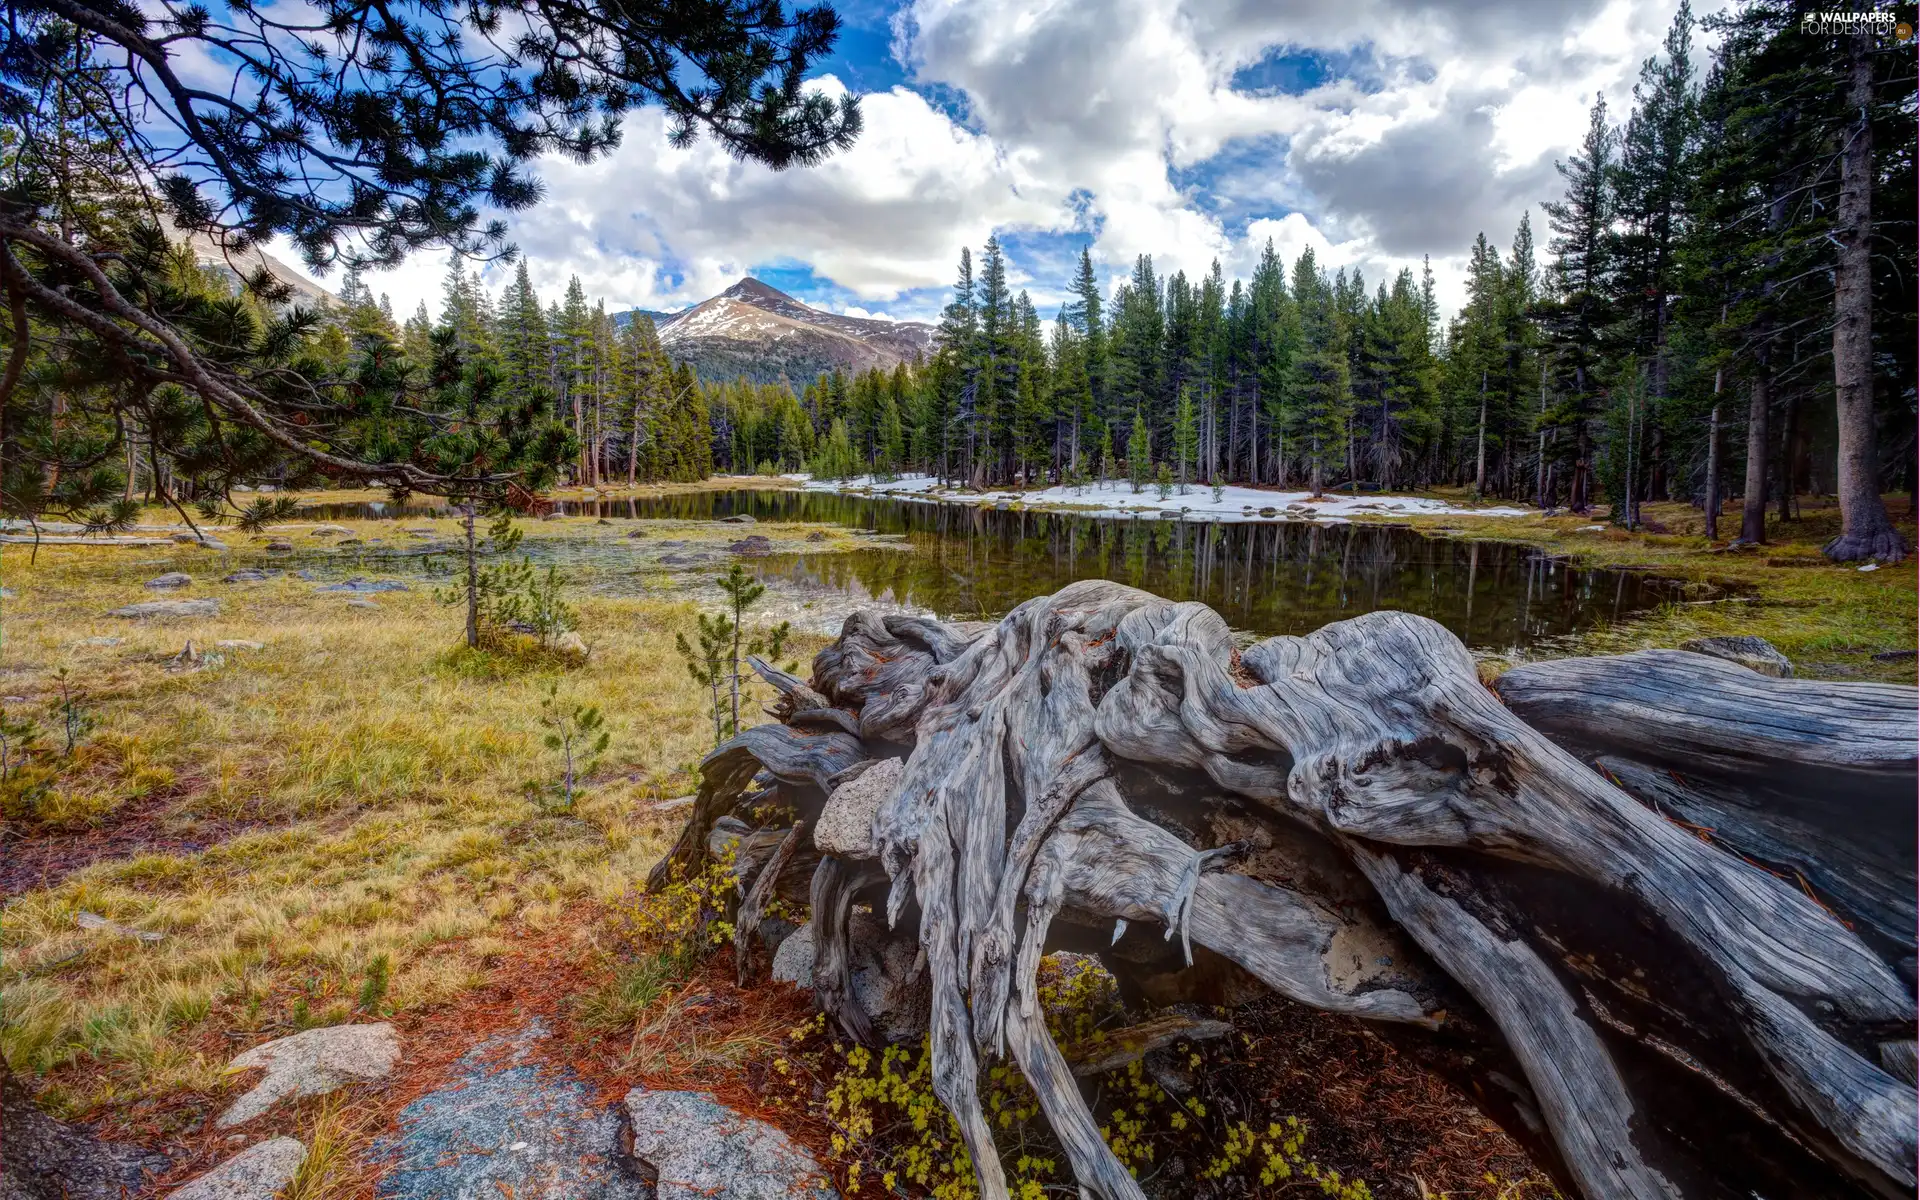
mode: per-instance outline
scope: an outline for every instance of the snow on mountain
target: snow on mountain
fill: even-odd
[[[747,276],[718,295],[688,309],[656,319],[662,345],[674,358],[691,362],[706,379],[722,379],[743,376],[768,382],[783,377],[797,385],[821,372],[838,368],[852,372],[916,361],[931,354],[935,327],[926,324],[852,317],[820,311],[756,279]]]

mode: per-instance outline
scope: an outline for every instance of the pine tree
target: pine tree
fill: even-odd
[[[1540,306],[1541,322],[1551,363],[1549,388],[1564,399],[1542,421],[1550,431],[1565,433],[1563,470],[1569,483],[1569,508],[1584,513],[1592,500],[1592,425],[1598,413],[1598,372],[1605,350],[1604,330],[1612,321],[1609,284],[1613,258],[1610,231],[1613,220],[1612,179],[1616,135],[1608,120],[1604,96],[1591,109],[1589,128],[1580,152],[1555,165],[1567,186],[1562,200],[1545,204],[1552,234],[1548,250],[1554,257],[1549,276],[1551,291],[1546,303]]]
[[[499,309],[501,356],[508,385],[530,393],[537,391],[549,395],[549,334],[543,308],[529,276],[524,256],[517,264],[514,280],[503,293]]]
[[[1189,471],[1194,461],[1198,443],[1198,431],[1195,407],[1190,389],[1182,389],[1177,406],[1174,428],[1173,442],[1179,490],[1183,495],[1188,493]]]
[[[938,431],[938,474],[944,481],[956,476],[956,455],[965,461],[961,474],[969,472],[974,455],[976,388],[979,373],[978,360],[979,324],[976,289],[970,251],[963,246],[953,298],[944,310],[936,338],[937,351],[934,378],[938,387],[931,400],[927,421]]]
[[[1136,411],[1126,449],[1126,456],[1130,484],[1134,493],[1139,493],[1151,477],[1152,457],[1150,431],[1143,412]]]
[[[1300,350],[1292,367],[1294,386],[1286,410],[1289,428],[1307,468],[1309,485],[1315,497],[1323,496],[1328,468],[1343,461],[1351,402],[1348,348],[1344,343],[1335,294],[1328,281],[1315,270],[1311,251],[1306,250],[1295,267],[1293,293],[1300,320]]]

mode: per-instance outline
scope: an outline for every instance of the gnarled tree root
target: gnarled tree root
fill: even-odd
[[[811,822],[840,776],[862,758],[907,756],[898,786],[873,817],[872,842],[891,920],[913,913],[931,977],[934,1084],[969,1146],[984,1197],[1007,1194],[975,1085],[981,1056],[1010,1052],[1032,1084],[1084,1190],[1110,1200],[1140,1196],[1137,1184],[1108,1150],[1041,1018],[1035,974],[1054,922],[1160,927],[1189,963],[1192,943],[1210,948],[1294,1001],[1369,1019],[1432,1027],[1461,1005],[1498,1028],[1530,1081],[1570,1184],[1590,1199],[1727,1195],[1775,1184],[1769,1170],[1891,1196],[1914,1186],[1914,1092],[1881,1065],[1911,1060],[1913,995],[1886,961],[1808,893],[1654,811],[1508,709],[1479,683],[1472,658],[1444,628],[1422,618],[1384,611],[1240,650],[1216,613],[1094,580],[1023,604],[989,629],[856,613],[805,682],[770,670],[784,724],[749,730],[710,756],[690,825],[654,877],[698,865],[712,823],[772,787]],[[851,1038],[874,1037],[847,986],[845,932],[854,894],[879,876],[829,856],[813,875],[820,1001]],[[1785,1152],[1730,1166],[1701,1161],[1723,1132],[1688,1127],[1689,1113],[1656,1110],[1662,1071],[1716,1087],[1711,1120],[1755,1121]],[[1766,739],[1744,738],[1738,749],[1766,761]]]

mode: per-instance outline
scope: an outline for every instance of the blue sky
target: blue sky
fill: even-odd
[[[1444,5],[1372,0],[858,0],[838,6],[845,28],[834,54],[817,65],[816,87],[860,94],[867,127],[857,146],[820,166],[778,173],[730,159],[708,140],[682,151],[668,147],[657,110],[630,114],[619,150],[594,164],[542,163],[548,202],[513,219],[512,230],[543,293],[556,293],[573,274],[610,307],[684,308],[748,273],[831,311],[932,320],[946,299],[960,250],[997,233],[1008,251],[1011,276],[1051,316],[1083,246],[1110,286],[1145,252],[1162,272],[1202,273],[1217,258],[1229,276],[1245,277],[1268,238],[1289,261],[1309,245],[1323,264],[1358,269],[1374,282],[1431,256],[1444,303],[1458,302],[1467,251],[1478,231],[1505,247],[1522,215],[1559,191],[1553,163],[1577,144],[1596,93],[1624,114],[1643,58],[1656,51],[1676,5],[1665,0],[1486,0]],[[421,260],[370,282],[404,311],[437,297],[443,262]]]

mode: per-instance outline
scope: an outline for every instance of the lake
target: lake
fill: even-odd
[[[791,590],[888,601],[955,619],[994,619],[1021,601],[1087,577],[1112,579],[1174,599],[1206,602],[1237,629],[1254,635],[1303,634],[1331,621],[1386,607],[1417,613],[1444,624],[1471,647],[1493,650],[1527,646],[1629,616],[1680,596],[1679,584],[1638,572],[1580,568],[1531,547],[1429,536],[1406,527],[1277,520],[1226,523],[1024,511],[794,490],[740,490],[560,503],[560,511],[618,522],[661,519],[712,520],[743,513],[770,522],[819,522],[891,536],[906,545],[821,554],[780,554],[744,561],[761,577]],[[543,536],[524,543],[537,562],[557,562],[592,590],[622,592],[646,587],[628,547],[599,532],[577,538]],[[325,505],[301,510],[311,518],[446,516],[445,508],[419,499],[403,506]]]

